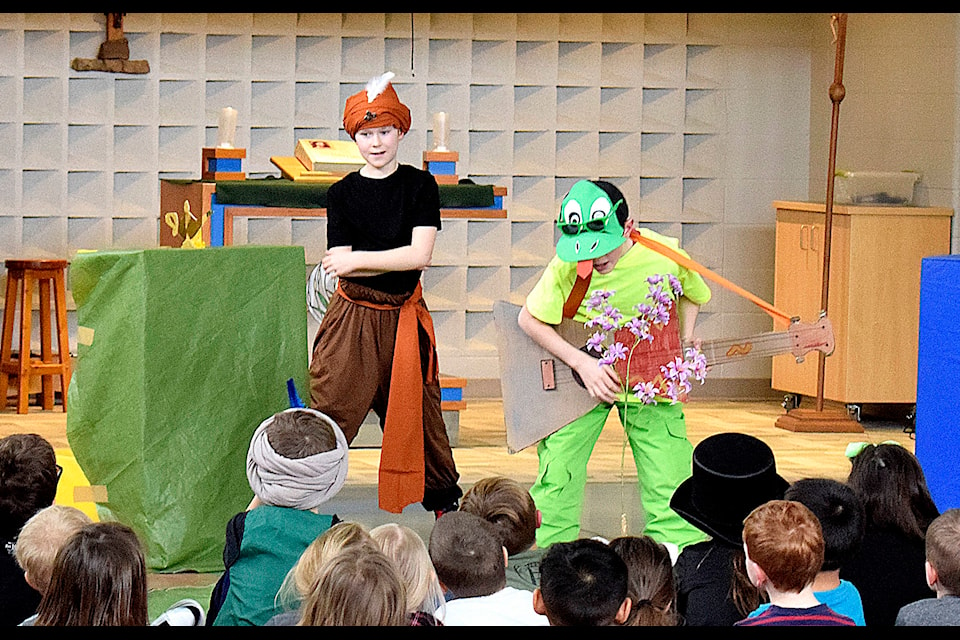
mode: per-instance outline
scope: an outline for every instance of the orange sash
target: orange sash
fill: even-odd
[[[419,344],[418,327],[423,326],[434,349],[436,344],[433,322],[428,310],[419,303],[422,298],[422,287],[419,282],[413,293],[400,307],[391,373],[390,389],[381,449],[378,495],[380,508],[391,513],[400,513],[405,506],[424,500],[425,469],[423,431],[423,379],[429,384],[439,382],[435,358],[431,358],[425,379],[422,375]],[[370,308],[381,310],[396,310],[397,306],[350,299],[338,284],[337,292],[349,301]]]

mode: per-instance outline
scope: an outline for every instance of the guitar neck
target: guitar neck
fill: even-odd
[[[753,336],[729,339],[720,339],[703,341],[701,345],[701,351],[706,358],[708,366],[723,364],[747,358],[773,356],[791,352],[794,346],[792,336],[787,332],[769,332]]]

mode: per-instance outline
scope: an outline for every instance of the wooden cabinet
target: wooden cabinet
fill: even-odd
[[[833,206],[829,289],[827,314],[835,331],[836,349],[825,361],[824,399],[846,403],[912,403],[916,402],[920,275],[921,259],[927,256],[950,254],[952,209],[935,207]],[[822,284],[825,207],[823,203],[775,201],[776,217],[775,307],[809,322],[817,320],[820,310]],[[812,351],[801,365],[789,354],[772,358],[772,388],[813,398],[817,397],[818,353]]]

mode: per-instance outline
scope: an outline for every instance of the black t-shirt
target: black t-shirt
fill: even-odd
[[[439,190],[435,179],[430,173],[401,163],[394,173],[384,178],[367,178],[354,171],[330,186],[327,195],[327,247],[350,246],[356,251],[382,251],[410,245],[414,227],[432,226],[440,230]],[[346,277],[351,281],[391,294],[411,293],[422,275],[420,270],[389,272],[368,277]]]
[[[41,599],[40,594],[26,583],[23,570],[19,567],[14,556],[14,541],[5,537],[0,540],[0,626],[15,626],[36,612]]]

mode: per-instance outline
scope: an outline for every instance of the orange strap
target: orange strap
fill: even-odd
[[[635,228],[630,235],[630,239],[639,244],[657,252],[672,260],[681,266],[696,272],[747,299],[759,306],[776,321],[781,321],[785,326],[791,323],[792,317],[763,300],[673,249],[658,242],[642,236]]]
[[[391,382],[381,448],[378,494],[380,508],[391,513],[401,513],[404,507],[423,500],[425,479],[423,424],[423,379],[420,358],[418,327],[423,326],[433,348],[436,344],[432,319],[427,309],[418,303],[422,298],[422,287],[419,282],[414,292],[400,307],[391,373]],[[370,308],[382,310],[396,310],[398,306],[353,300],[346,295],[338,284],[337,292],[351,302]],[[435,360],[431,359],[425,379],[429,385],[439,380]]]

